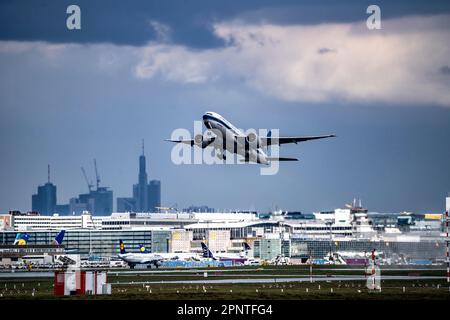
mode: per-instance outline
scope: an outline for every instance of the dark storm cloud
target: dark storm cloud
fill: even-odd
[[[442,74],[446,75],[450,75],[450,67],[448,66],[443,66],[439,69]]]
[[[299,24],[314,24],[328,22],[364,21],[368,15],[364,12],[371,1],[312,1],[284,0],[275,2],[267,0],[250,0],[237,2],[200,0],[196,1],[118,1],[67,0],[55,1],[5,1],[0,1],[0,40],[39,40],[53,42],[71,42],[82,43],[103,42],[132,45],[142,45],[151,40],[158,40],[159,33],[150,25],[148,21],[156,21],[167,26],[172,30],[171,41],[192,47],[203,48],[223,45],[223,41],[215,36],[212,31],[212,23],[233,19],[244,20],[251,23]],[[414,14],[433,14],[450,12],[450,3],[446,1],[422,2],[401,1],[377,2],[382,8],[382,18],[388,18]],[[66,9],[71,3],[81,6],[82,20],[82,31],[68,31],[66,27]]]
[[[426,36],[410,54],[392,59],[368,59],[365,50],[347,57],[334,30],[336,22],[355,22],[364,26],[368,1],[282,1],[248,0],[240,2],[184,1],[5,1],[0,1],[0,40],[17,40],[0,44],[0,150],[4,156],[0,161],[0,213],[12,209],[29,210],[37,186],[46,182],[47,164],[52,165],[52,180],[58,187],[58,203],[67,203],[71,197],[88,191],[80,169],[81,164],[92,174],[92,158],[98,159],[104,185],[112,188],[115,197],[130,195],[138,176],[137,169],[141,138],[145,138],[149,178],[162,180],[162,204],[181,208],[204,203],[215,208],[269,210],[276,207],[307,212],[338,207],[355,197],[361,197],[370,210],[395,211],[442,212],[450,181],[448,138],[450,134],[450,107],[436,107],[437,101],[449,106],[446,88],[448,65],[447,42]],[[259,176],[259,166],[175,166],[170,159],[172,145],[164,141],[176,127],[192,130],[193,123],[207,110],[216,111],[241,128],[282,128],[281,135],[337,134],[338,139],[287,146],[282,149],[283,156],[301,157],[299,163],[283,163],[278,175]],[[343,81],[336,81],[338,89],[358,90],[377,87],[376,94],[385,93],[389,99],[382,100],[362,94],[364,101],[339,100],[333,90],[329,100],[315,103],[289,100],[285,95],[292,92],[298,95],[299,84],[310,89],[302,91],[312,97],[328,87],[333,59],[343,58],[335,66],[367,66],[375,62],[392,61],[392,67],[382,73],[376,63],[372,69],[381,74],[362,77],[360,69],[341,73]],[[404,31],[399,37],[404,40],[409,31],[419,33],[426,27],[442,37],[441,19],[433,29],[422,15],[449,13],[450,2],[380,1],[383,19],[416,14],[421,17],[398,22]],[[263,26],[269,31],[280,28],[269,23],[285,26],[309,24],[307,33],[301,25],[284,34],[286,49],[281,51],[263,37],[248,32]],[[244,35],[250,38],[239,52],[220,47],[224,40],[213,35],[212,25],[222,21],[225,35]],[[298,59],[289,54],[309,45],[307,53],[324,68],[308,69],[309,60],[301,60],[299,71],[309,71],[307,78],[293,72],[280,73],[294,76],[277,78],[281,70],[289,71]],[[68,31],[65,26],[66,9],[69,4],[79,4],[82,10],[82,31]],[[414,96],[414,104],[400,108],[390,98],[392,94],[402,99]],[[384,45],[380,53],[400,54],[397,38],[393,38],[392,47]],[[317,57],[319,49],[335,49],[339,54]],[[427,58],[433,55],[433,61],[418,59],[404,65],[414,54]],[[239,28],[240,21],[262,25],[255,28]],[[424,85],[432,101],[424,101],[420,90]],[[354,40],[355,35],[342,32],[343,40]],[[400,79],[395,88],[383,79]],[[311,26],[320,23],[328,24],[331,30]],[[164,42],[137,48],[151,40]],[[60,43],[93,43],[97,45],[53,44]],[[192,49],[216,47],[213,51]],[[144,72],[137,79],[136,74],[140,67]],[[211,179],[222,182],[211,187]],[[274,97],[272,88],[281,88]],[[354,60],[362,56],[364,60],[358,64]],[[348,79],[358,81],[348,86]],[[310,35],[306,43],[302,35]],[[357,41],[367,41],[359,35]],[[440,72],[443,76],[429,77]],[[51,43],[28,42],[39,40]],[[315,38],[322,41],[311,44]]]

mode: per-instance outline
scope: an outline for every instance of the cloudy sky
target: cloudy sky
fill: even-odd
[[[257,209],[265,212],[276,207],[307,212],[336,208],[358,196],[370,210],[389,212],[404,210],[420,212],[444,211],[446,197],[450,186],[450,2],[398,1],[381,2],[382,30],[368,30],[366,8],[372,1],[248,1],[237,3],[206,1],[75,1],[81,8],[81,30],[67,30],[66,9],[74,1],[0,1],[0,212],[31,209],[31,194],[46,181],[48,162],[52,168],[52,181],[58,186],[58,203],[67,203],[69,198],[88,190],[79,167],[84,166],[93,177],[93,158],[97,159],[103,185],[111,187],[115,196],[131,196],[131,185],[136,182],[141,139],[145,139],[150,178],[162,180],[163,205],[183,207],[204,204],[220,209]],[[280,128],[280,135],[309,135],[335,133],[338,138],[281,147],[281,156],[300,158],[298,163],[282,163],[278,175],[261,177],[258,165],[174,165],[170,158],[172,145],[164,141],[177,128],[193,129],[193,123],[207,111],[216,111],[240,128]]]

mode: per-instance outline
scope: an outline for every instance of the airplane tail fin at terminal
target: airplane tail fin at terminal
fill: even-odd
[[[21,234],[19,233],[17,233],[16,236],[15,241],[14,239],[13,245],[16,245],[20,239]]]
[[[120,244],[120,254],[125,254],[126,252],[124,244],[122,240],[119,240]]]
[[[18,233],[16,236],[15,240],[13,244],[16,245],[26,245],[28,241],[29,237],[29,235],[27,233],[23,234],[22,233]]]
[[[201,244],[203,252],[203,258],[213,258],[214,260],[214,257],[212,253],[209,249],[207,245],[205,243],[201,242]]]
[[[61,245],[64,238],[65,232],[65,230],[61,230],[56,236],[54,240],[53,239],[53,244],[57,245]]]
[[[140,244],[139,247],[139,252],[142,253],[150,253],[150,251],[146,249],[145,245],[144,244]]]

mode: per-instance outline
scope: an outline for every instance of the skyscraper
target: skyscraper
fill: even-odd
[[[139,159],[139,167],[138,184],[136,188],[136,210],[141,212],[148,211],[148,191],[147,178],[148,180],[146,169],[146,160],[144,152],[144,142],[142,142],[142,153]]]
[[[132,211],[139,212],[154,212],[161,204],[161,182],[158,180],[152,180],[148,184],[148,176],[146,170],[146,159],[144,149],[144,142],[142,142],[142,153],[139,158],[139,164],[138,183],[133,185],[133,198],[117,198],[117,211],[120,212]]]
[[[91,190],[88,194],[81,194],[76,198],[70,198],[70,208],[69,210],[70,214],[80,214],[84,211],[88,211],[95,215],[110,215],[113,210],[113,191],[105,187],[99,187],[95,190]]]
[[[85,176],[86,181],[88,185],[89,193],[79,195],[78,198],[74,198],[70,199],[69,210],[70,213],[80,214],[84,211],[88,211],[94,215],[110,215],[113,210],[113,191],[108,189],[107,187],[100,187],[100,177],[97,170],[97,164],[94,158],[94,164],[96,176],[96,190],[92,190],[92,184],[90,184],[86,176],[83,167],[82,170]]]
[[[158,210],[157,208],[161,206],[161,182],[158,180],[151,180],[149,184],[148,185],[148,200],[149,202],[148,207],[149,211],[153,211],[154,212]]]
[[[50,215],[55,213],[56,203],[56,186],[50,182],[50,167],[48,164],[48,180],[46,184],[42,186],[38,186],[37,194],[32,195],[32,211],[38,212],[44,215]]]
[[[133,197],[118,197],[117,200],[117,212],[131,212],[135,211],[136,204],[135,202],[135,198]]]

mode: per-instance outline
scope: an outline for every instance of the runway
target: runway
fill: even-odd
[[[117,282],[113,285],[152,284],[239,284],[262,283],[278,283],[301,282],[309,282],[312,280],[308,277],[293,277],[291,278],[288,277],[284,278],[272,278],[268,279],[264,278],[240,279],[204,279],[198,280],[154,281]],[[314,277],[312,282],[348,281],[366,281],[368,277],[362,276],[358,276],[354,276]],[[446,279],[446,277],[430,276],[382,276],[380,280],[433,280]]]
[[[0,274],[0,278],[50,278],[54,277],[54,272],[36,272],[30,271],[32,272],[26,271],[20,271],[18,272],[1,272]]]

